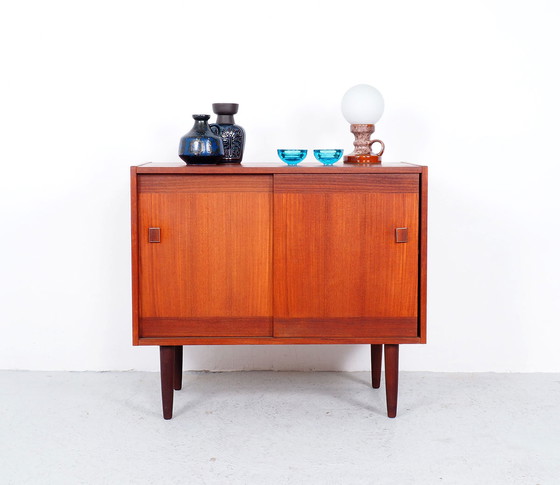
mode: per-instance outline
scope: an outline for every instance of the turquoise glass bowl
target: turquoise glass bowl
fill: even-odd
[[[343,149],[314,149],[314,155],[317,160],[325,165],[332,165],[338,161],[339,161],[343,153]]]
[[[299,149],[278,149],[277,151],[279,156],[282,161],[289,165],[296,165],[302,161],[307,155],[307,150]]]

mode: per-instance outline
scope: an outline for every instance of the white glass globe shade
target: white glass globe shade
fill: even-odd
[[[349,89],[343,97],[341,106],[343,115],[350,124],[374,124],[378,122],[382,115],[384,110],[384,101],[382,95],[375,87],[364,84],[359,84]]]

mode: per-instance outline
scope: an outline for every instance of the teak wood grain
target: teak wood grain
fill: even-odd
[[[414,344],[423,343],[421,338],[417,336],[413,337],[396,337],[392,336],[374,337],[276,337],[272,336],[262,337],[222,337],[208,336],[186,337],[182,336],[180,337],[144,337],[139,339],[138,344],[143,346],[158,345],[169,345],[173,346],[180,345],[261,345],[314,345],[319,344],[323,345],[346,344],[384,344],[388,343],[409,344]]]
[[[138,217],[137,174],[137,167],[131,167],[130,174],[131,178],[130,182],[131,186],[131,259],[132,287],[132,326],[133,344],[136,345],[139,343],[139,257],[138,226]]]
[[[318,337],[322,338],[343,337],[365,338],[386,337],[400,338],[417,336],[417,317],[358,317],[288,318],[274,317],[274,337]]]
[[[371,164],[339,164],[327,167],[317,162],[304,161],[297,166],[288,166],[280,162],[233,165],[186,165],[182,163],[147,163],[133,168],[140,174],[177,174],[181,175],[190,174],[240,174],[244,175],[257,174],[286,174],[290,173],[297,174],[326,174],[330,175],[337,174],[351,174],[355,175],[368,173],[387,174],[422,173],[423,166],[403,162],[395,163]]]
[[[246,166],[185,167],[180,164],[148,164],[131,168],[133,335],[134,345],[160,345],[162,400],[165,420],[172,417],[173,391],[181,389],[182,345],[371,344],[372,387],[380,386],[382,345],[385,351],[385,377],[388,417],[397,416],[399,343],[426,343],[427,199],[427,167],[408,164],[394,164],[326,167]]]
[[[331,193],[343,193],[347,192],[358,193],[419,193],[419,178],[417,174],[338,174],[277,174],[274,178],[274,193],[316,193],[320,194]]]
[[[274,286],[275,290],[274,311],[274,336],[282,337],[357,336],[365,337],[390,336],[401,337],[418,335],[418,232],[419,176],[410,174],[396,176],[390,175],[364,174],[359,176],[341,175],[276,175],[274,189]],[[409,243],[396,243],[395,230],[399,227],[408,227]],[[395,323],[389,325],[388,318],[396,318]]]
[[[191,193],[196,194],[209,193],[213,194],[226,192],[227,193],[234,193],[263,192],[267,193],[272,191],[272,176],[260,175],[244,175],[234,174],[226,176],[220,175],[205,175],[191,174],[182,176],[164,174],[155,176],[140,176],[138,182],[138,193]]]
[[[144,338],[187,337],[207,337],[212,336],[217,337],[221,336],[238,337],[256,337],[266,335],[272,335],[272,319],[269,317],[240,317],[224,316],[222,317],[199,317],[177,318],[142,318],[140,324],[140,333]]]
[[[421,339],[421,343],[426,343],[427,335],[427,316],[426,312],[427,308],[427,255],[428,223],[428,167],[422,166],[420,196],[421,200],[419,216],[420,225],[419,250],[419,329],[419,335]]]
[[[271,247],[272,177],[267,175],[244,176],[200,175],[193,176],[141,175],[138,182],[139,278],[140,303],[139,307],[140,337],[151,336],[158,333],[155,319],[183,318],[181,326],[162,326],[160,337],[177,335],[177,328],[183,328],[183,336],[198,335],[204,318],[208,324],[207,335],[222,336],[249,335],[271,335],[272,307],[272,266]],[[149,227],[160,227],[161,243],[149,243],[148,234]],[[229,317],[236,321],[237,329],[226,322]]]
[[[366,168],[366,172],[350,169],[352,173],[288,173],[274,167],[269,175],[254,172],[252,168],[245,172],[243,167],[227,167],[232,173],[222,173],[224,167],[216,168],[218,176],[207,166],[202,173],[161,173],[158,167],[132,167],[133,306],[134,344],[154,345],[156,341],[171,345],[200,343],[233,344],[304,343],[306,338],[312,343],[333,343],[333,337],[348,343],[385,343],[389,337],[397,343],[426,342],[426,267],[427,167],[407,166],[401,167]],[[387,206],[395,205],[392,210],[403,204],[414,221],[407,226],[412,229],[408,243],[398,244],[400,253],[408,254],[396,268],[393,280],[408,280],[395,311],[387,302],[392,299],[394,308],[396,286],[382,285],[377,292],[368,279],[367,264],[348,262],[348,255],[360,253],[362,230],[365,226],[360,222],[359,234],[339,236],[341,247],[325,224],[324,235],[318,236],[312,224],[350,214],[356,219],[352,204],[340,206],[328,216],[314,217],[332,204],[329,199],[357,198],[359,206],[371,196],[381,198],[381,202],[372,202],[384,213]],[[256,260],[266,261],[262,280],[252,272],[257,292],[247,291],[234,298],[231,282],[219,277],[221,271],[231,275],[239,272],[239,265],[219,266],[210,273],[212,261],[223,261],[229,250],[228,234],[222,231],[222,244],[209,249],[209,233],[206,213],[221,212],[219,204],[211,207],[205,201],[206,212],[196,205],[207,198],[213,200],[233,197],[246,209],[241,199],[255,197],[249,213],[265,199],[266,210],[256,212],[266,219],[268,245],[261,231],[262,253]],[[300,252],[298,243],[294,254],[287,255],[288,244],[281,246],[288,226],[277,223],[283,216],[278,202],[273,216],[271,196],[274,189],[275,198],[308,197],[315,201],[304,212],[310,221],[301,221],[304,234]],[[155,220],[138,222],[150,211],[163,215],[171,206],[169,224],[185,228],[185,213],[198,220],[190,234],[199,233],[199,245],[185,245],[185,234],[170,246],[163,227],[163,243],[147,243],[142,230],[155,224]],[[281,310],[281,303],[289,291],[306,304],[317,304],[317,293],[324,312],[276,314],[274,333],[272,300],[276,310]],[[272,270],[272,223],[281,226],[275,231],[274,259],[284,250],[286,263],[276,261],[277,271]],[[211,266],[201,265],[186,279],[187,254],[200,262],[208,261]],[[280,278],[297,261],[303,262],[303,272],[296,271],[296,278]],[[241,220],[239,226],[261,225],[262,219],[249,217]],[[411,262],[419,249],[421,258],[416,258],[416,283],[411,283]],[[313,268],[313,260],[324,257],[322,277]],[[360,280],[358,284],[347,286],[336,285],[337,278]],[[208,291],[211,281],[221,283],[227,291]],[[320,256],[308,251],[314,245],[326,245]],[[349,287],[359,288],[365,276],[367,287],[361,296]],[[339,250],[353,239],[357,241],[347,254]],[[237,251],[242,259],[248,248],[240,240]],[[377,265],[371,268],[383,282],[383,268]],[[214,219],[217,226],[224,228],[224,214]],[[296,209],[293,220],[288,224],[297,225],[301,215]],[[253,302],[248,309],[238,307],[245,299]],[[378,261],[390,261],[380,251],[376,254]],[[416,301],[417,313],[409,311],[412,300]],[[352,224],[347,221],[341,226],[347,233]],[[222,254],[221,259],[211,257],[212,250]],[[317,197],[324,200],[313,210]],[[314,294],[316,303],[308,301],[307,297]],[[366,237],[366,249],[371,246],[371,239]],[[392,269],[388,269],[384,279],[390,278]],[[299,285],[306,278],[312,285]],[[314,238],[307,238],[307,232],[315,232]],[[384,204],[385,197],[396,198]],[[347,311],[335,311],[338,305]],[[356,265],[358,271],[347,271]],[[228,226],[235,231],[238,224]],[[166,251],[159,245],[167,243]],[[395,236],[385,233],[385,239]],[[394,318],[391,325],[386,317]],[[308,278],[315,271],[315,278]]]

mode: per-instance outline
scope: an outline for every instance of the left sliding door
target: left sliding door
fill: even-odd
[[[272,336],[272,175],[226,175],[138,174],[139,306],[139,338],[191,337],[249,337]]]

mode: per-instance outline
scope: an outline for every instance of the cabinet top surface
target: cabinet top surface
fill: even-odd
[[[320,162],[308,161],[295,166],[289,166],[281,162],[257,163],[246,162],[239,165],[187,165],[182,162],[151,162],[132,167],[133,171],[137,173],[157,174],[164,173],[193,174],[199,173],[212,174],[236,173],[240,174],[263,173],[404,173],[419,173],[423,171],[423,166],[403,162],[397,163],[367,164],[337,164],[333,166],[323,166]]]

